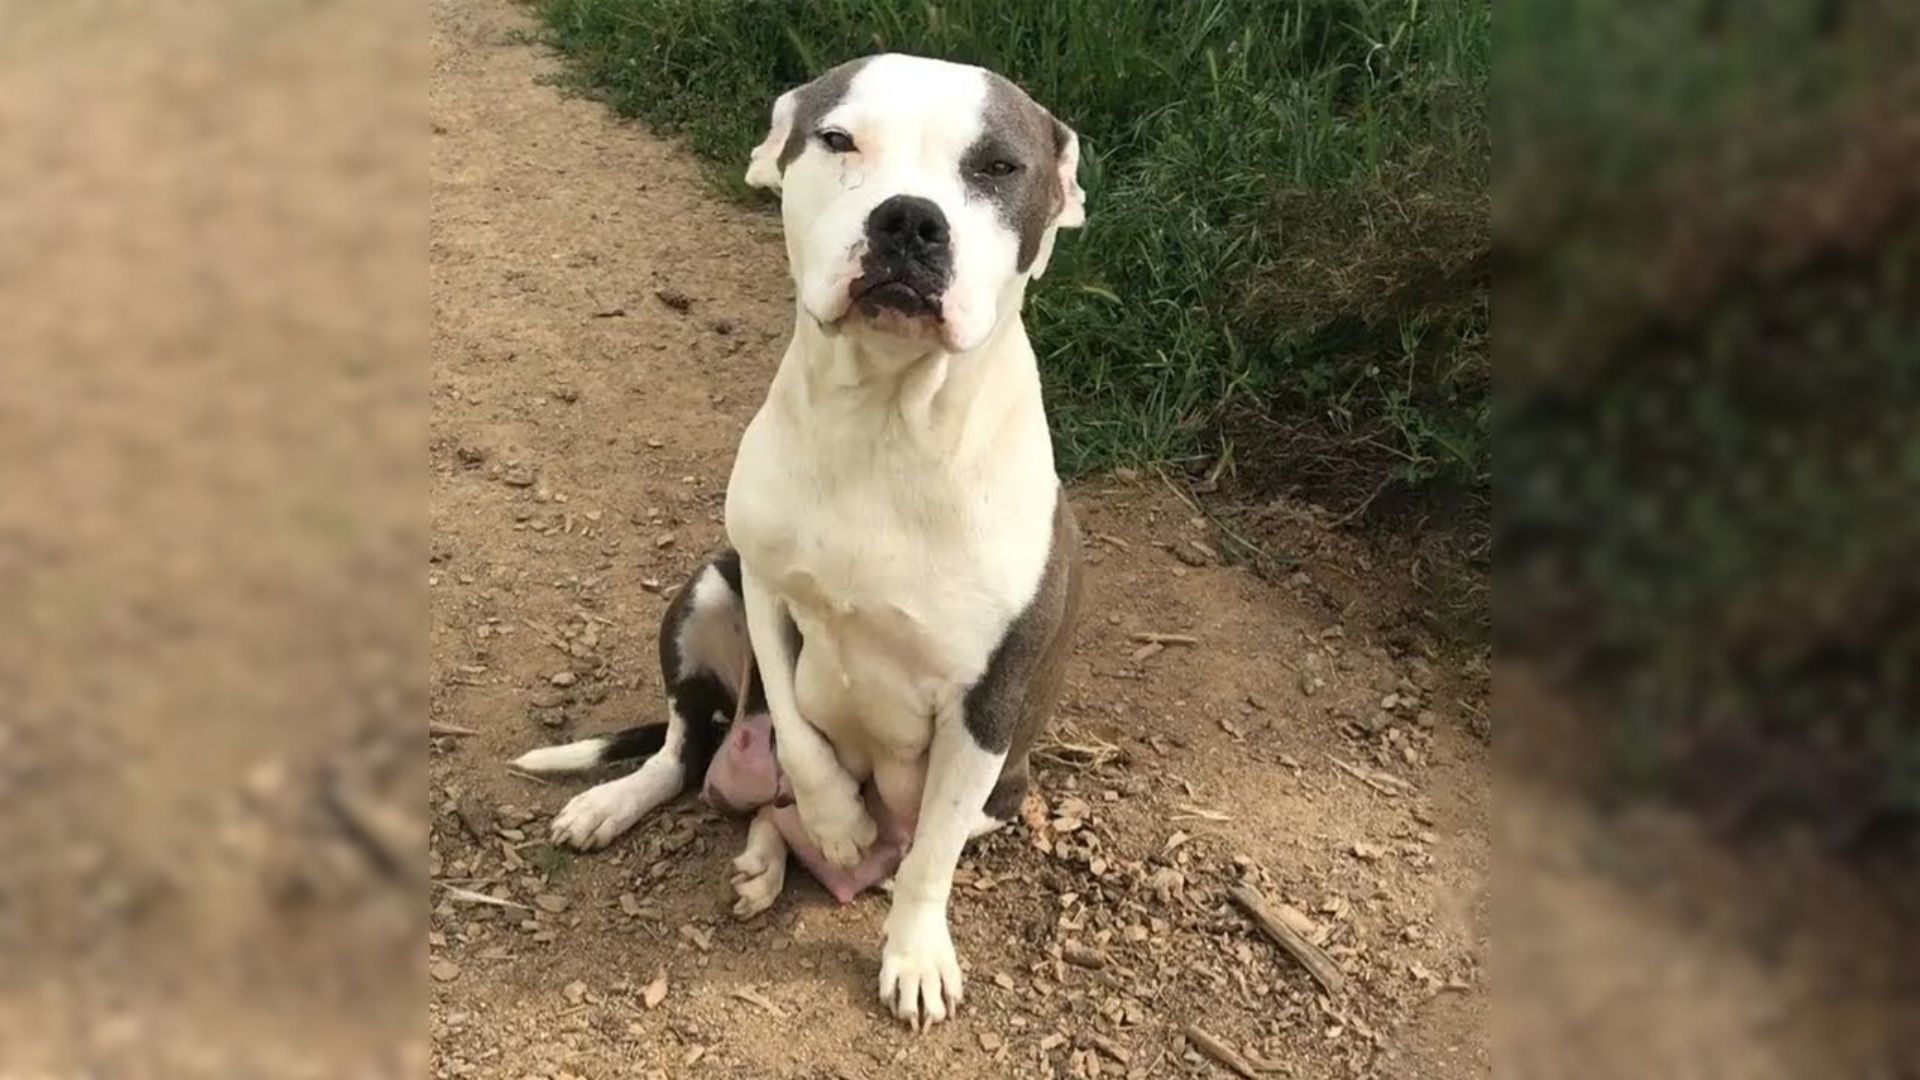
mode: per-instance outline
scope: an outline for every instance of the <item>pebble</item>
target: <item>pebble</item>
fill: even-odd
[[[569,898],[556,894],[544,893],[535,897],[535,904],[540,908],[548,913],[557,914],[565,912],[570,906],[571,902]]]
[[[562,671],[552,675],[549,679],[551,685],[562,688],[574,686],[577,681],[577,677],[572,671]]]
[[[461,968],[450,960],[435,960],[429,967],[429,972],[432,978],[440,982],[450,982],[461,974]]]

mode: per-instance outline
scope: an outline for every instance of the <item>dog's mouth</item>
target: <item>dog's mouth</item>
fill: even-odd
[[[941,319],[940,303],[919,286],[903,277],[864,275],[853,283],[850,292],[852,303],[864,314],[872,318],[888,313],[915,318],[929,318],[937,322]]]

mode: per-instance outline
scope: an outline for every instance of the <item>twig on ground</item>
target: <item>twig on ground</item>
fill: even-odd
[[[731,991],[731,996],[739,1000],[755,1005],[777,1018],[783,1018],[788,1014],[769,999],[750,988],[741,987]]]
[[[559,633],[552,627],[536,620],[530,619],[523,619],[523,623],[537,635],[540,639],[551,647],[571,657],[571,650]]]
[[[1183,490],[1164,472],[1160,472],[1161,478],[1168,488],[1183,502],[1219,530],[1223,538],[1239,549],[1242,556],[1256,563],[1263,560],[1273,565],[1290,569],[1299,565],[1297,560],[1281,558],[1273,555],[1257,544],[1238,534],[1216,515],[1202,504],[1189,492]]]
[[[1266,935],[1306,968],[1315,980],[1334,998],[1343,992],[1345,976],[1326,953],[1283,922],[1272,912],[1259,892],[1245,885],[1235,885],[1228,888],[1229,895]]]
[[[450,899],[460,902],[482,904],[531,912],[533,908],[516,902],[499,898],[473,890],[438,882],[446,891]]]
[[[429,721],[429,736],[475,736],[479,734],[477,730],[436,721]]]
[[[1195,646],[1199,644],[1199,640],[1196,636],[1176,633],[1138,632],[1131,635],[1132,641],[1151,644]]]
[[[1052,726],[1049,740],[1034,748],[1034,754],[1042,760],[1068,766],[1095,767],[1107,764],[1119,758],[1123,752],[1118,745],[1085,733],[1068,721],[1062,720]]]
[[[1087,1032],[1081,1036],[1079,1041],[1085,1046],[1089,1046],[1124,1066],[1130,1065],[1131,1053],[1109,1038],[1095,1032]]]
[[[1386,773],[1373,773],[1345,761],[1329,753],[1328,758],[1338,768],[1377,791],[1392,796],[1402,795],[1414,788],[1411,783]]]
[[[1187,1040],[1196,1050],[1223,1067],[1248,1080],[1259,1080],[1260,1073],[1248,1061],[1230,1046],[1196,1025],[1188,1025],[1184,1033]]]

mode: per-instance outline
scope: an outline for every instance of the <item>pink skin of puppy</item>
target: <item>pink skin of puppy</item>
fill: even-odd
[[[869,783],[862,791],[879,830],[879,837],[857,866],[849,870],[832,865],[809,839],[792,802],[790,790],[776,757],[770,716],[764,712],[746,715],[731,726],[725,740],[713,755],[703,783],[702,797],[717,809],[748,815],[772,804],[775,825],[794,856],[842,905],[891,876],[901,861],[911,832],[890,814]]]

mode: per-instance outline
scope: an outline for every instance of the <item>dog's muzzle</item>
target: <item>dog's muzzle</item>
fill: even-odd
[[[913,318],[923,316],[940,319],[940,300],[952,277],[952,256],[949,225],[941,209],[929,199],[898,194],[885,200],[870,213],[866,225],[866,251],[859,274],[850,287],[851,300],[869,317],[890,311]]]

